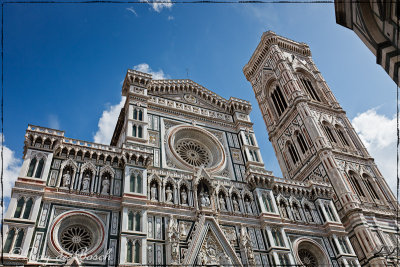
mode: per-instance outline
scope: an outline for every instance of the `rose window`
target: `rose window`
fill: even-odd
[[[210,154],[204,146],[199,143],[189,139],[185,139],[183,140],[179,140],[176,145],[175,149],[178,154],[184,161],[193,166],[203,166],[207,167],[210,163],[210,158],[211,158]]]
[[[195,167],[204,167],[210,172],[214,172],[222,170],[226,164],[226,160],[224,148],[221,143],[222,137],[219,133],[212,133],[200,127],[183,125],[172,127],[168,132],[167,139],[167,158],[175,167],[179,168],[192,170]]]
[[[75,253],[89,248],[92,244],[92,235],[90,231],[85,227],[81,225],[76,225],[68,227],[67,228],[63,230],[60,236],[60,242],[62,247],[67,251],[71,253]]]
[[[316,267],[318,266],[318,262],[316,258],[309,250],[305,249],[300,249],[298,252],[299,257],[304,266],[309,267]]]

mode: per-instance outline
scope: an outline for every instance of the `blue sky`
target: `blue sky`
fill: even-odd
[[[153,71],[163,72],[164,76],[173,79],[189,78],[226,98],[232,96],[248,100],[253,104],[252,118],[256,134],[267,169],[280,176],[280,170],[250,85],[242,74],[242,68],[248,61],[259,42],[263,32],[270,30],[291,39],[309,44],[315,62],[333,92],[360,134],[378,163],[382,162],[382,171],[390,181],[394,181],[395,155],[395,127],[393,118],[395,111],[396,86],[382,68],[375,63],[375,57],[353,32],[336,24],[333,4],[177,4],[156,8],[146,3],[131,4],[7,4],[4,9],[4,128],[5,146],[10,151],[4,167],[8,170],[6,179],[11,185],[21,162],[25,130],[29,124],[58,128],[65,131],[67,137],[92,141],[99,130],[99,119],[121,101],[121,83],[128,69],[146,62]],[[5,186],[5,196],[10,196],[9,188]]]

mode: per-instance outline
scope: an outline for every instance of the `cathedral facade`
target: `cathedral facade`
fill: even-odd
[[[25,134],[24,161],[13,191],[4,222],[3,243],[3,260],[6,265],[136,266],[197,265],[242,266],[381,266],[396,263],[395,250],[399,238],[396,232],[396,201],[385,181],[313,62],[308,46],[279,36],[267,31],[243,72],[254,90],[284,177],[276,177],[265,168],[250,118],[251,106],[250,102],[232,97],[228,100],[190,80],[154,80],[151,75],[128,69],[122,88],[126,100],[118,118],[110,146],[68,138],[63,131],[30,125]]]

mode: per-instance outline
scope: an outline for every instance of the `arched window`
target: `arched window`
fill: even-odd
[[[365,197],[365,195],[356,177],[355,178],[355,174],[351,172],[352,173],[349,173],[351,183],[357,194],[363,197]]]
[[[30,213],[31,213],[31,209],[33,204],[33,199],[31,198],[30,197],[28,201],[27,201],[25,205],[25,209],[23,215],[23,219],[29,219]]]
[[[291,157],[293,163],[295,164],[299,161],[299,157],[295,148],[291,142],[288,142],[287,145],[288,150]]]
[[[130,192],[135,192],[136,190],[136,179],[135,174],[132,173],[130,176]]]
[[[138,126],[138,137],[141,138],[143,137],[143,133],[142,126]]]
[[[323,128],[328,139],[330,141],[334,143],[337,143],[336,139],[333,134],[330,127],[329,127],[327,123],[323,123],[322,128]]]
[[[137,174],[136,176],[137,180],[136,187],[137,193],[142,193],[142,178],[141,174]]]
[[[132,241],[128,241],[127,246],[127,256],[126,261],[130,263],[134,262],[133,261],[133,246]]]
[[[42,158],[39,162],[37,167],[36,170],[35,174],[35,178],[40,178],[42,173],[44,163],[44,159]]]
[[[138,114],[137,109],[134,109],[133,114],[133,119],[136,120],[137,120],[138,116]]]
[[[332,221],[336,221],[333,211],[331,208],[331,207],[329,203],[325,203],[325,209],[330,220]]]
[[[272,206],[271,196],[270,198],[269,194],[262,194],[262,197],[264,204],[265,207],[268,212],[274,212],[273,205]]]
[[[142,110],[139,110],[138,115],[139,113],[138,118],[141,122],[143,119],[143,114]]]
[[[364,183],[368,189],[368,190],[370,194],[375,199],[380,200],[379,196],[378,195],[373,186],[368,178],[365,178]]]
[[[343,252],[347,254],[351,253],[350,252],[349,248],[346,241],[344,237],[338,237],[338,240]]]
[[[8,231],[10,232],[8,232],[6,242],[5,242],[3,251],[6,253],[9,253],[11,249],[12,244],[14,240],[15,232],[15,228],[12,229]]]
[[[289,259],[288,254],[284,253],[279,253],[278,256],[279,254],[278,259],[279,257],[280,266],[291,266]]]
[[[310,98],[319,102],[321,102],[321,101],[312,84],[308,79],[302,78],[300,79],[309,96],[312,97]]]
[[[137,135],[137,126],[135,125],[133,125],[132,130],[132,136],[136,137]]]
[[[136,241],[134,245],[134,263],[140,263],[140,245],[138,241]]]
[[[279,86],[276,86],[275,90],[272,92],[271,97],[279,117],[283,113],[287,107],[287,104],[285,99],[283,95]]]
[[[33,175],[34,170],[36,165],[37,160],[36,158],[32,158],[30,163],[27,175],[28,177],[32,177]]]
[[[17,235],[17,236],[14,246],[13,251],[14,249],[14,253],[19,254],[21,253],[21,248],[24,235],[24,230],[22,229],[20,229]]]
[[[129,230],[133,231],[134,227],[134,215],[132,211],[130,211],[128,215],[128,230]]]
[[[336,131],[337,135],[339,138],[342,144],[342,145],[346,146],[350,146],[343,132],[340,128],[336,127]]]
[[[286,203],[282,200],[281,200],[279,205],[282,217],[287,219],[289,218],[288,214],[287,207]]]
[[[274,242],[276,246],[284,247],[285,246],[284,243],[281,231],[278,229],[271,229],[272,237],[273,235]]]
[[[20,218],[25,202],[25,199],[22,197],[18,200],[16,209],[14,215],[15,218]]]
[[[298,145],[299,144],[302,154],[304,154],[307,150],[308,152],[308,147],[305,141],[303,136],[300,132],[296,132],[296,137]]]
[[[299,204],[294,203],[292,204],[294,219],[298,221],[302,221],[303,220],[301,216],[300,209],[298,205]]]
[[[136,212],[135,219],[135,231],[140,231],[141,229],[140,230],[141,226],[141,216],[139,212],[137,214]]]

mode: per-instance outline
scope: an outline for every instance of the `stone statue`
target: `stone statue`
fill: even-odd
[[[83,177],[82,186],[82,190],[83,192],[87,192],[89,191],[90,181],[89,173],[88,172],[84,178]]]
[[[184,187],[181,192],[181,202],[183,205],[187,205],[187,193],[185,187]]]
[[[221,195],[219,199],[220,209],[224,211],[226,211],[226,203],[224,198],[225,197]]]
[[[179,227],[179,235],[181,239],[182,239],[186,238],[188,233],[187,234],[187,229],[188,225],[186,223],[182,222],[180,222]]]
[[[202,189],[199,195],[200,197],[200,203],[201,207],[207,206],[206,205],[206,198],[205,198],[203,190]]]
[[[245,199],[245,203],[247,211],[249,214],[252,214],[251,204],[249,200],[250,199]]]
[[[288,216],[285,204],[283,203],[280,204],[280,208],[282,216],[282,217],[287,218],[288,218]]]
[[[153,183],[151,187],[150,194],[151,200],[158,200],[156,199],[157,197],[157,188],[155,183]]]
[[[166,191],[166,202],[169,203],[173,203],[173,196],[172,191],[170,187],[171,186],[167,186],[165,193]]]
[[[241,246],[243,247],[245,252],[247,256],[248,264],[250,266],[254,266],[256,265],[254,252],[251,243],[250,238],[244,226],[241,227],[240,240]]]
[[[110,180],[107,178],[105,178],[102,182],[102,187],[101,194],[108,194],[110,186]]]
[[[168,241],[170,245],[171,251],[171,262],[172,264],[176,264],[179,263],[179,237],[178,226],[176,220],[172,217],[174,216],[170,216],[170,218],[168,226]]]
[[[235,212],[239,212],[239,205],[236,197],[234,197],[233,200],[233,207]]]
[[[204,194],[205,202],[205,206],[210,206],[211,202],[210,201],[209,195],[206,191]]]
[[[70,172],[68,169],[67,171],[63,176],[62,183],[62,187],[66,187],[67,188],[70,186],[71,182],[71,177]]]
[[[296,206],[293,207],[293,211],[295,219],[295,220],[300,221],[302,220],[299,210],[300,209]]]

